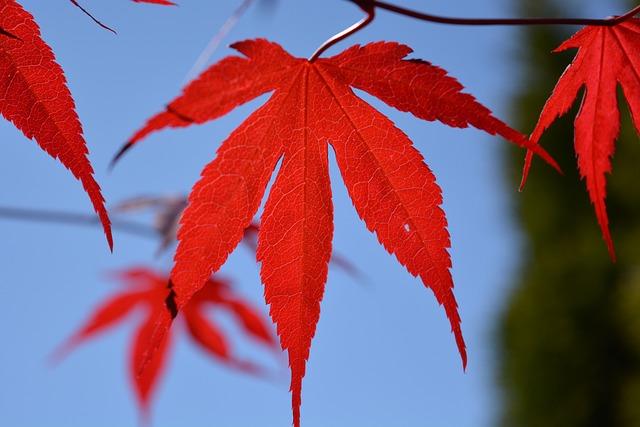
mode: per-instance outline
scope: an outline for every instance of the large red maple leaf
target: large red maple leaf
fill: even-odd
[[[203,169],[201,180],[193,187],[181,224],[172,275],[172,295],[167,301],[173,311],[183,308],[236,247],[256,213],[277,163],[283,161],[262,215],[257,255],[271,316],[276,323],[281,345],[289,354],[294,425],[299,426],[302,379],[319,316],[332,246],[333,214],[328,169],[328,144],[333,147],[342,176],[357,212],[387,250],[433,291],[448,316],[464,365],[466,354],[450,271],[449,238],[440,189],[427,165],[408,137],[388,119],[354,94],[351,87],[366,91],[390,105],[425,120],[438,120],[454,128],[472,126],[534,149],[548,160],[548,155],[494,116],[470,95],[463,93],[463,87],[443,70],[425,61],[405,58],[412,50],[397,43],[378,43],[352,47],[338,56],[313,62],[292,57],[279,46],[263,39],[233,44],[245,57],[228,57],[206,71],[131,139],[119,155],[150,133],[168,127],[183,127],[212,120],[267,92],[274,92],[267,102],[253,114],[220,146],[215,160]],[[170,322],[166,313],[158,320],[156,339],[160,339]]]
[[[75,105],[67,84],[62,68],[57,64],[50,48],[41,38],[40,31],[32,16],[14,0],[0,0],[0,114],[15,125],[27,138],[34,139],[48,154],[57,159],[80,181],[88,194],[101,221],[110,247],[113,246],[110,223],[100,188],[93,176],[93,170],[87,157],[88,153],[80,121],[75,110]]]
[[[620,115],[616,90],[621,86],[630,108],[636,129],[640,129],[640,19],[633,19],[610,27],[585,27],[554,51],[559,52],[574,48],[578,49],[578,54],[559,80],[552,94],[546,103],[531,137],[531,141],[537,144],[544,133],[557,118],[567,113],[575,101],[581,88],[585,88],[582,105],[575,121],[575,150],[577,154],[579,171],[586,184],[590,198],[611,257],[615,259],[614,247],[609,228],[609,221],[606,208],[606,174],[611,172],[611,159],[615,150],[615,142],[620,132]],[[522,186],[526,182],[533,155],[528,154],[525,163]]]
[[[60,360],[78,345],[116,325],[136,309],[146,309],[146,316],[136,331],[131,348],[130,367],[130,374],[141,410],[147,417],[152,396],[166,362],[172,337],[167,333],[159,344],[159,351],[149,365],[143,371],[139,365],[143,358],[139,356],[148,348],[153,336],[154,322],[160,312],[166,310],[165,305],[167,276],[144,267],[128,269],[115,275],[127,289],[110,298],[97,308],[90,319],[61,347],[54,354],[54,361]],[[194,343],[207,353],[228,366],[250,374],[259,375],[264,374],[263,370],[253,363],[237,358],[234,354],[225,336],[220,329],[207,314],[209,308],[228,311],[250,338],[276,351],[278,346],[269,324],[263,318],[258,311],[234,294],[229,282],[218,278],[209,280],[182,310],[181,315],[186,330]]]

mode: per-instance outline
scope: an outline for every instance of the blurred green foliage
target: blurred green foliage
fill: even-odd
[[[501,381],[504,403],[501,424],[506,427],[581,427],[640,426],[640,184],[640,142],[630,121],[627,105],[622,101],[623,130],[613,162],[613,174],[609,177],[607,204],[619,261],[614,264],[610,260],[583,182],[578,175],[573,144],[573,120],[579,108],[579,100],[571,112],[548,131],[541,142],[560,163],[566,175],[561,176],[538,160],[534,162],[527,188],[512,201],[523,232],[522,264],[504,313],[500,329],[501,353]],[[521,65],[521,87],[513,102],[513,120],[517,128],[530,131],[560,75],[573,58],[574,52],[550,53],[576,29],[557,27],[532,27],[521,30],[518,54]],[[562,0],[517,0],[521,16],[558,16],[585,15]],[[507,157],[509,185],[514,187],[519,181],[523,158],[522,151],[511,150]]]

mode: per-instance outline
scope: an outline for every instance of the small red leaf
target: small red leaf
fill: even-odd
[[[152,396],[165,364],[173,337],[169,330],[172,320],[165,305],[168,277],[143,267],[136,267],[118,273],[114,276],[128,288],[134,288],[116,295],[100,306],[84,326],[69,339],[54,355],[54,360],[59,360],[81,343],[114,326],[135,308],[145,308],[146,315],[134,335],[130,355],[130,375],[143,416],[147,417]],[[205,309],[211,307],[217,310],[225,310],[237,316],[235,304],[245,310],[243,318],[238,321],[247,329],[243,319],[252,319],[252,326],[262,334],[262,342],[272,347],[274,343],[273,337],[268,342],[268,324],[259,313],[234,294],[228,283],[211,279],[194,297],[183,311],[183,318],[190,334],[198,345],[208,353],[228,366],[253,375],[264,374],[263,370],[257,365],[237,358],[228,346],[226,338],[217,326],[206,317]],[[257,334],[250,330],[249,335],[252,339]]]
[[[611,173],[611,162],[620,128],[620,118],[616,89],[620,85],[630,106],[635,127],[640,130],[640,19],[633,19],[611,27],[586,27],[562,44],[555,52],[578,48],[577,56],[561,77],[551,96],[546,103],[531,137],[531,141],[537,144],[545,131],[559,117],[567,113],[575,101],[581,88],[586,88],[581,107],[575,122],[575,148],[578,158],[578,166],[581,176],[585,179],[589,195],[596,212],[596,216],[611,257],[615,260],[615,251],[609,228],[609,221],[606,209],[606,174]],[[528,153],[524,167],[522,186],[525,184],[533,156]]]

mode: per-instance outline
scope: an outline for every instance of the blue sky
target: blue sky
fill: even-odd
[[[303,426],[403,427],[442,426],[474,427],[493,426],[499,404],[494,383],[496,360],[494,336],[497,319],[517,264],[520,238],[510,215],[509,198],[518,196],[515,188],[505,184],[501,164],[501,140],[474,130],[457,130],[421,121],[365,97],[403,129],[421,150],[443,189],[452,238],[453,274],[469,352],[469,367],[464,374],[445,314],[430,293],[387,254],[356,216],[333,161],[331,165],[336,227],[333,247],[365,272],[368,278],[358,283],[339,270],[331,270],[303,390]],[[110,204],[136,195],[187,192],[220,143],[264,98],[250,104],[213,123],[193,129],[160,133],[133,150],[112,174],[106,173],[109,159],[130,134],[177,93],[188,69],[238,1],[183,0],[177,9],[140,5],[124,0],[84,0],[84,5],[119,32],[118,37],[99,28],[64,1],[20,0],[36,17],[66,72],[84,126],[97,176]],[[155,242],[117,233],[115,253],[110,255],[100,230],[0,221],[2,271],[0,333],[4,348],[0,354],[0,410],[4,424],[16,427],[135,426],[138,422],[136,406],[127,376],[127,358],[132,322],[84,346],[53,370],[46,363],[47,355],[85,319],[95,305],[117,288],[103,277],[107,271],[142,264],[168,270],[171,256],[154,259]],[[291,416],[287,377],[268,382],[233,373],[200,354],[185,338],[179,339],[154,402],[154,426],[276,427],[289,425]],[[513,29],[446,27],[421,23],[381,12],[373,26],[329,51],[331,55],[356,42],[395,40],[412,46],[417,56],[445,68],[500,117],[508,115],[507,96],[519,81],[513,66],[515,46]],[[5,121],[0,121],[0,138],[2,142],[0,204],[88,212],[91,207],[78,182]],[[263,37],[277,41],[295,55],[308,57],[322,41],[359,18],[359,11],[342,0],[309,1],[282,0],[271,14],[254,7],[226,41]],[[256,264],[250,251],[239,247],[221,272],[235,281],[239,291],[266,313]],[[436,13],[461,16],[510,16],[506,1],[413,1],[402,4]],[[275,365],[269,354],[237,342],[238,352]],[[213,61],[231,53],[223,46]]]

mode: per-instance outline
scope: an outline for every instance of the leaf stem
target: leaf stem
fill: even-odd
[[[603,26],[612,26],[628,20],[640,13],[640,5],[621,16],[615,16],[603,19],[573,18],[482,18],[468,18],[446,17],[424,13],[399,6],[384,1],[376,0],[369,0],[374,8],[378,8],[409,17],[424,21],[435,23],[453,25],[482,26],[523,26],[546,25],[580,25]],[[361,0],[348,0],[359,4]]]
[[[319,58],[325,51],[336,44],[368,26],[375,18],[375,8],[370,0],[349,0],[360,6],[361,9],[366,12],[367,15],[362,19],[356,23],[339,33],[335,35],[323,43],[309,59],[309,62],[313,62]]]

